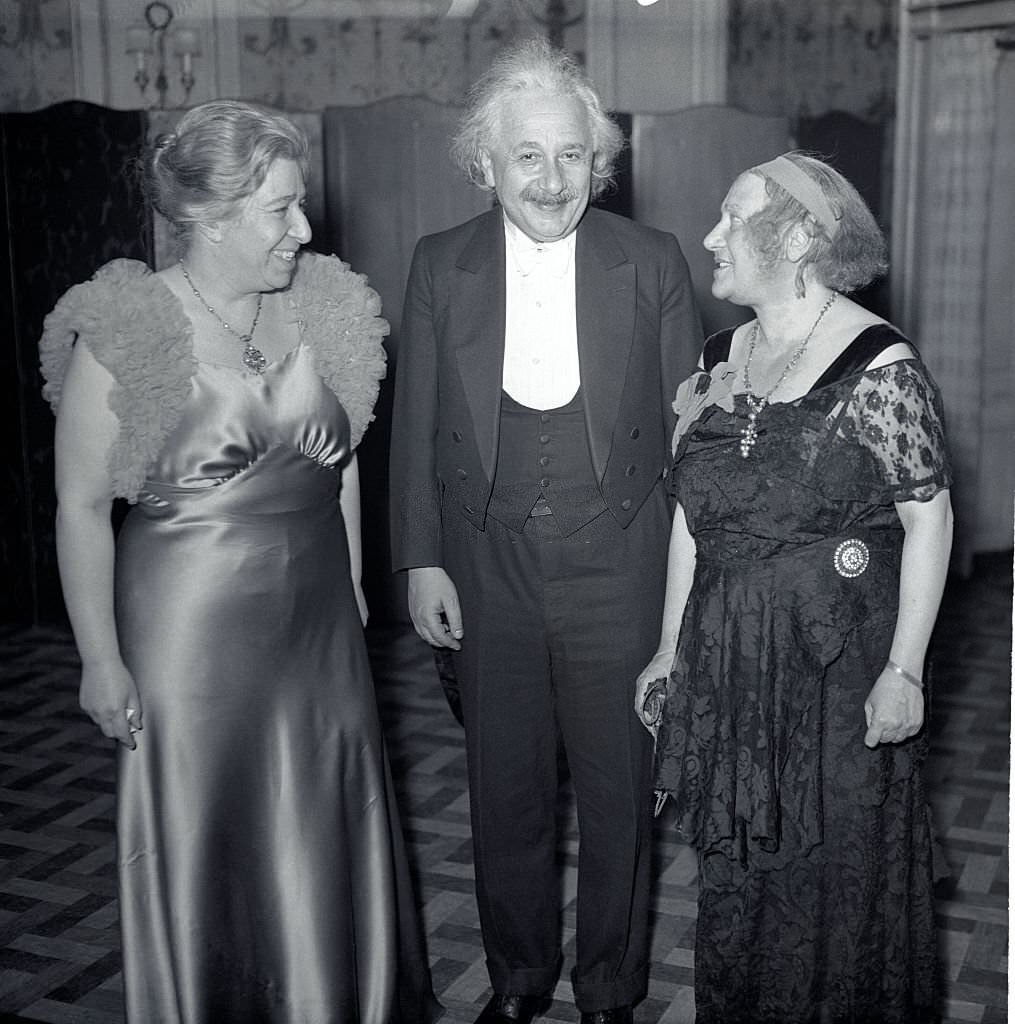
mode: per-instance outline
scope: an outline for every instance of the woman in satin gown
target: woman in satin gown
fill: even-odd
[[[370,418],[384,364],[379,300],[363,279],[335,258],[299,252],[311,235],[304,211],[307,140],[287,119],[241,103],[214,102],[193,109],[148,154],[147,181],[152,200],[179,232],[181,260],[156,274],[135,261],[115,260],[66,294],[47,319],[41,350],[47,397],[57,411],[58,552],[65,598],[82,663],[81,705],[107,735],[119,741],[117,829],[126,1017],[133,1024],[420,1024],[441,1015],[431,984],[379,723],[362,629],[366,614],[360,582],[357,444]],[[134,503],[113,546],[109,507],[115,495]]]
[[[938,390],[915,349],[895,328],[845,296],[885,269],[883,237],[857,191],[827,163],[792,152],[749,170],[736,179],[704,244],[716,256],[712,294],[755,309],[756,319],[707,340],[698,371],[677,390],[673,482],[677,505],[671,540],[663,630],[657,654],[638,679],[635,709],[656,736],[655,787],[700,858],[695,959],[696,1020],[701,1024],[910,1024],[938,1019],[931,826],[923,779],[926,652],[944,586],[951,541],[950,477]]]

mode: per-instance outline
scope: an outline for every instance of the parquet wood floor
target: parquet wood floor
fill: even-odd
[[[111,749],[76,707],[77,661],[67,633],[56,629],[0,630],[0,1023],[19,1018],[56,1024],[123,1024],[115,891],[113,758]],[[948,878],[940,886],[938,912],[946,990],[942,1011],[945,1024],[1007,1022],[1008,850],[1011,612],[1011,555],[981,559],[972,580],[950,582],[935,641],[937,670],[932,722],[931,782],[935,815],[947,860]],[[447,710],[427,650],[406,630],[368,632],[391,758],[425,920],[435,988],[447,1008],[446,1024],[471,1023],[489,994],[472,888],[472,865],[462,732]],[[636,1024],[689,1024],[693,1019],[693,958],[696,888],[696,859],[663,823],[656,831],[656,884],[653,960],[649,998],[636,1010]],[[566,788],[561,797],[562,838],[559,846],[566,966],[546,1022],[576,1021],[567,975],[573,951],[577,831]]]

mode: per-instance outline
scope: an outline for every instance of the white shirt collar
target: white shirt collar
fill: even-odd
[[[522,277],[527,277],[537,269],[549,276],[562,277],[569,270],[574,256],[576,240],[576,230],[562,239],[546,242],[537,242],[531,239],[505,216],[504,222],[507,256],[509,269],[513,267]]]

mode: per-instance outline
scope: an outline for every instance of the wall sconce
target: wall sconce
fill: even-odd
[[[148,25],[133,25],[127,29],[126,53],[135,55],[136,65],[134,80],[143,98],[150,79],[148,67],[152,55],[156,56],[155,71],[155,88],[158,94],[158,109],[165,109],[169,85],[166,69],[166,44],[168,35],[172,44],[172,54],[180,60],[180,80],[184,91],[183,106],[187,105],[190,93],[196,81],[193,71],[192,59],[201,54],[200,39],[197,29],[182,27],[170,31],[169,27],[174,18],[174,13],[168,4],[155,0],[145,7],[145,20]]]

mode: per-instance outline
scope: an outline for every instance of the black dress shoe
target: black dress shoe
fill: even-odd
[[[487,1003],[475,1024],[529,1024],[548,1002],[545,997],[510,995],[495,993]]]
[[[581,1024],[633,1024],[633,1010],[631,1006],[622,1006],[603,1010],[582,1013],[580,1018]]]

